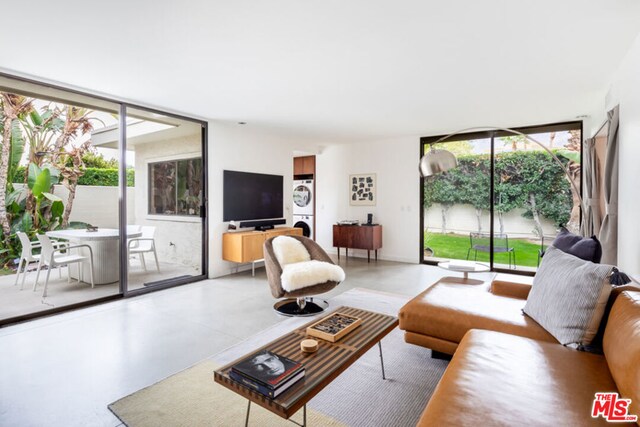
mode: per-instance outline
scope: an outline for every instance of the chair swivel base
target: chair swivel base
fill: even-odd
[[[321,313],[327,309],[329,305],[327,301],[310,297],[304,298],[291,298],[278,301],[274,305],[274,310],[280,315],[292,317],[299,317],[312,316]]]

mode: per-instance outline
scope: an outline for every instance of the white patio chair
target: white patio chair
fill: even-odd
[[[33,254],[33,249],[39,249],[42,245],[37,241],[30,241],[26,233],[22,232],[16,232],[22,246],[21,255],[18,265],[14,286],[16,286],[22,269],[22,278],[20,290],[23,289],[29,265],[34,262],[39,262],[40,258],[40,254]],[[67,246],[66,242],[52,242],[53,248],[63,248]],[[59,277],[61,277],[61,269],[59,269]]]
[[[153,252],[157,269],[160,272],[159,264],[155,244],[154,236],[156,227],[150,226],[141,226],[142,237],[129,239],[128,243],[129,261],[129,267],[130,265],[130,260],[132,256],[138,254],[142,265],[145,271],[147,271],[146,265],[144,257],[144,253]]]
[[[36,235],[41,245],[42,251],[40,257],[36,279],[33,289],[34,292],[37,286],[41,267],[45,264],[48,268],[42,297],[47,297],[48,282],[52,268],[64,265],[68,265],[74,263],[82,263],[89,260],[91,280],[91,287],[94,288],[93,259],[92,248],[88,245],[79,245],[67,246],[63,248],[54,248],[54,247],[49,237],[45,235]],[[56,254],[64,250],[70,251],[72,249],[80,248],[85,246],[89,251],[89,257],[78,255],[74,255],[69,252],[65,255],[58,255]],[[80,282],[81,271],[80,264],[78,264],[78,282]],[[70,273],[68,277],[68,282],[70,282]]]

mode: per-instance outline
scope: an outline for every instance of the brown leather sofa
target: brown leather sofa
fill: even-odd
[[[405,341],[454,356],[424,411],[418,425],[481,425],[485,426],[510,425],[606,425],[605,419],[590,417],[595,392],[618,392],[622,397],[632,399],[630,414],[640,415],[640,293],[637,287],[623,287],[612,294],[603,329],[603,354],[581,352],[562,346],[540,326],[521,312],[531,285],[525,282],[514,282],[497,277],[491,284],[472,285],[463,279],[445,278],[406,304],[399,313],[400,328],[405,330]]]

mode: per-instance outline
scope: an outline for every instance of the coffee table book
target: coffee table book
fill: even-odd
[[[280,385],[276,388],[272,388],[268,387],[263,384],[250,379],[232,370],[228,374],[230,378],[272,399],[277,397],[296,383],[304,378],[305,374],[304,369],[285,382]]]
[[[304,371],[304,366],[298,362],[267,350],[264,350],[254,353],[233,365],[231,370],[249,379],[260,383],[269,388],[275,389],[287,381],[292,377],[299,374],[300,371]]]

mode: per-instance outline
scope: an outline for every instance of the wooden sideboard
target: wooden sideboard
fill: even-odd
[[[382,225],[376,225],[369,226],[363,225],[336,225],[333,226],[333,246],[337,247],[338,255],[340,259],[340,248],[345,248],[346,255],[348,258],[348,249],[362,249],[367,250],[367,257],[369,263],[370,261],[370,251],[375,250],[375,258],[377,262],[377,250],[382,247]]]
[[[252,263],[252,273],[255,274],[255,262],[263,260],[263,246],[265,241],[270,238],[281,235],[302,235],[302,229],[290,227],[279,227],[271,230],[263,231],[249,231],[227,232],[223,234],[223,260],[239,263]]]

